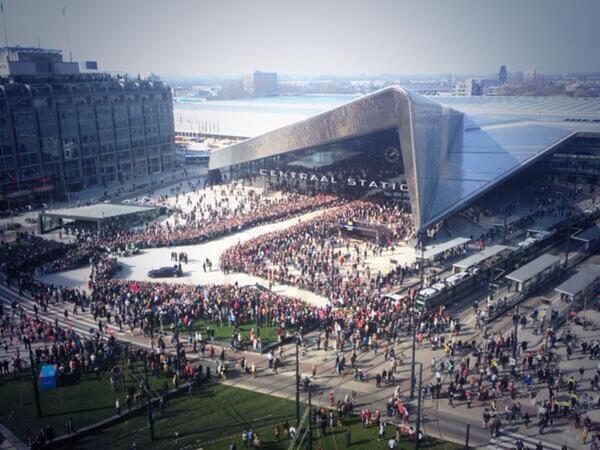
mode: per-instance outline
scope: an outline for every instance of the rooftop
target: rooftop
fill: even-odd
[[[156,207],[149,206],[131,205],[115,203],[99,203],[93,205],[70,208],[64,208],[44,211],[42,215],[54,217],[60,217],[66,219],[94,221],[140,213],[156,210]]]
[[[583,268],[570,278],[555,289],[558,292],[571,296],[575,296],[596,282],[600,277],[600,265],[590,265]]]
[[[37,54],[42,53],[56,55],[61,55],[62,51],[59,49],[46,48],[23,46],[9,46],[7,47],[0,47],[0,51],[5,51],[23,53]]]
[[[310,95],[284,96],[256,99],[205,101],[201,102],[186,98],[175,99],[174,110],[178,131],[189,131],[198,132],[200,128],[210,122],[219,128],[219,134],[233,136],[254,137],[340,106],[363,96],[354,94],[348,95]],[[505,123],[516,123],[520,121],[540,123],[552,122],[557,125],[576,125],[600,130],[600,98],[501,96],[482,96],[470,97],[448,96],[425,96],[429,99],[469,115],[470,121],[465,121],[465,128],[490,126]]]
[[[486,260],[487,259],[496,255],[507,249],[511,249],[513,248],[508,246],[502,245],[492,245],[477,253],[471,255],[453,264],[453,266],[463,269],[467,269],[476,265]]]
[[[600,225],[596,224],[572,237],[574,239],[586,242],[590,242],[596,240],[600,238]]]
[[[424,259],[429,260],[433,259],[445,252],[465,244],[469,242],[470,238],[458,237],[448,241],[434,245],[426,246],[425,250],[421,256],[421,252],[416,252],[417,259],[421,259],[422,255]]]
[[[510,280],[523,283],[533,278],[540,273],[551,267],[559,262],[559,258],[553,255],[548,254],[544,254],[509,274],[505,276]]]

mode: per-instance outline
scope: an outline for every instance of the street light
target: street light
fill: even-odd
[[[421,362],[419,362],[420,369],[419,372],[419,388],[418,395],[417,414],[416,427],[415,444],[414,446],[415,450],[419,450],[420,438],[420,432],[421,410],[422,388],[422,380],[423,366]]]
[[[178,325],[179,319],[177,310],[175,310],[175,332],[176,354],[176,372],[175,381],[176,389],[180,388],[179,387],[180,364],[180,355],[179,336]]]
[[[414,398],[415,372],[415,364],[416,342],[416,334],[417,320],[416,316],[417,306],[417,297],[415,294],[413,306],[414,312],[412,319],[412,329],[413,333],[412,340],[412,357],[411,370],[410,393],[410,399],[413,400]],[[419,293],[423,289],[424,277],[424,254],[425,248],[424,241],[424,237],[421,233],[419,240],[421,248],[421,260],[420,262],[421,268]]]
[[[295,338],[295,347],[296,351],[295,358],[296,383],[296,428],[298,429],[300,422],[300,386],[299,363],[299,338],[298,333]]]
[[[38,418],[42,417],[40,398],[37,381],[36,369],[35,369],[33,353],[32,351],[31,342],[29,342],[28,345],[30,361],[32,381],[34,393],[36,404],[36,410]]]
[[[307,415],[308,421],[308,450],[313,450],[313,440],[312,417],[312,389],[310,379],[307,385],[308,385],[308,417]]]
[[[516,370],[516,359],[518,340],[517,335],[518,331],[519,315],[519,305],[516,306],[515,315],[513,316],[514,326],[514,335],[512,351],[512,356],[515,364],[513,365],[512,366],[513,376]]]
[[[147,366],[147,359],[145,355],[143,356],[144,362],[144,384],[145,382],[144,389],[146,398],[148,413],[148,421],[150,437],[151,441],[155,440],[154,439],[154,421],[151,401],[149,393],[149,386]]]
[[[571,226],[572,228],[572,214],[570,214],[569,217],[567,232],[566,248],[565,257],[565,261],[564,266],[565,264],[565,269],[567,269],[568,265],[569,252],[570,248]]]
[[[260,292],[258,292],[257,300],[255,306],[256,323],[257,331],[257,338],[260,338],[260,313],[261,315],[260,308]]]
[[[505,207],[504,210],[504,214],[503,233],[503,245],[507,244],[506,243],[506,232],[508,213],[508,207]]]

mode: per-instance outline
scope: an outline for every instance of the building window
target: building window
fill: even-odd
[[[140,159],[135,161],[134,170],[134,176],[138,177],[139,176],[144,176],[148,174],[147,165],[147,161],[144,159]]]

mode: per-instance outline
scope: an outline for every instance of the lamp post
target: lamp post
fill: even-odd
[[[257,338],[260,338],[260,293],[259,291],[258,295],[255,308],[256,308],[255,314],[256,316],[257,334]]]
[[[148,376],[147,367],[147,360],[144,354],[144,371],[145,383],[144,390],[146,395],[146,399],[148,412],[148,419],[150,438],[152,442],[154,439],[154,422],[151,402],[148,390],[149,388]]]
[[[335,259],[334,244],[334,240],[332,239],[330,243],[331,247],[331,287],[333,290],[335,275]]]
[[[312,450],[313,448],[313,441],[312,418],[312,391],[310,381],[308,384],[308,441],[308,450]]]
[[[513,319],[514,323],[514,335],[512,353],[513,358],[516,362],[517,347],[518,343],[517,335],[518,331],[519,315],[519,307],[517,304],[515,314]]]
[[[569,218],[567,231],[566,244],[565,261],[564,265],[566,270],[568,266],[568,260],[570,248],[571,226],[572,228],[572,215],[570,215]]]
[[[417,409],[416,429],[415,442],[414,446],[415,450],[419,450],[420,438],[421,409],[422,389],[422,379],[423,367],[422,363],[418,363],[420,367],[419,374],[419,385]]]
[[[503,245],[507,244],[506,243],[506,230],[507,224],[508,210],[507,208],[509,207],[505,207],[504,210],[504,214],[503,233]]]
[[[31,370],[32,381],[34,394],[36,405],[36,410],[38,418],[42,418],[42,414],[41,407],[39,391],[37,381],[37,376],[35,368],[33,354],[31,346],[31,343],[28,344],[29,349],[29,353]]]
[[[413,400],[414,398],[415,378],[415,369],[416,339],[417,317],[416,318],[417,310],[417,297],[415,294],[414,299],[413,308],[414,312],[412,320],[412,329],[413,333],[412,340],[412,358],[411,369],[410,392],[410,399]],[[424,276],[424,256],[425,246],[423,240],[423,235],[421,235],[419,240],[421,247],[421,257],[420,266],[421,264],[420,284],[419,291],[423,290]]]
[[[178,332],[179,324],[179,320],[178,313],[175,309],[175,332],[176,354],[176,372],[175,381],[176,389],[180,388],[179,387],[180,362],[180,357],[179,334],[179,330]]]
[[[415,377],[415,367],[416,361],[415,363],[416,343],[416,318],[417,317],[413,316],[412,321],[413,336],[412,337],[412,358],[411,369],[410,392],[410,399],[412,400],[414,399]],[[415,298],[415,308],[416,306],[416,296]]]
[[[296,428],[298,429],[300,421],[300,386],[299,363],[299,337],[297,334],[295,341],[295,346],[296,352],[295,356],[296,386]]]

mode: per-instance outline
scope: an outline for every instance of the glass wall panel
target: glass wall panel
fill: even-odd
[[[311,193],[316,192],[335,192],[357,197],[378,194],[396,198],[401,202],[408,202],[408,192],[397,129],[390,129],[370,134],[337,141],[319,146],[297,150],[287,153],[230,166],[220,171],[225,179],[249,179],[258,184],[267,185],[280,189]]]

